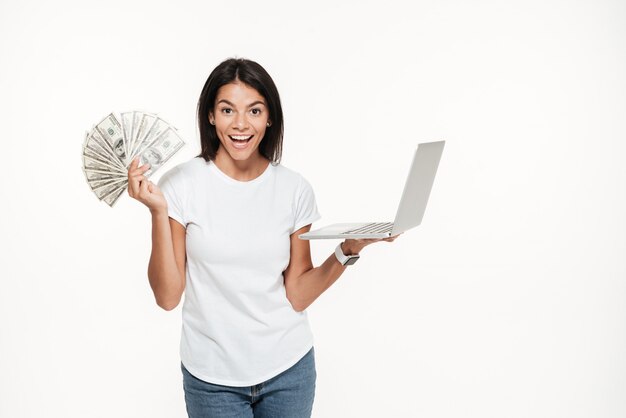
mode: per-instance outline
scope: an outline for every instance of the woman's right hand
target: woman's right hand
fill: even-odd
[[[163,212],[167,213],[167,203],[160,189],[153,183],[146,178],[143,174],[150,168],[150,164],[145,164],[139,167],[139,157],[136,157],[131,163],[128,170],[128,192],[131,197],[139,201],[148,207],[152,213]]]

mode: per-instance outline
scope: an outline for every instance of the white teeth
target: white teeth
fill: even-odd
[[[240,136],[230,135],[231,139],[238,140],[247,140],[251,138],[252,136],[253,135],[245,136]]]

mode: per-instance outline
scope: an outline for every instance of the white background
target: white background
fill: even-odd
[[[185,417],[179,360],[180,308],[167,313],[156,306],[145,274],[150,250],[150,220],[147,210],[125,194],[113,209],[98,201],[84,181],[80,156],[84,132],[111,111],[144,110],[156,112],[176,127],[189,144],[167,164],[166,170],[199,152],[195,107],[208,73],[225,58],[236,56],[258,60],[272,75],[281,93],[286,123],[282,164],[303,174],[314,187],[322,219],[314,228],[338,221],[393,219],[415,144],[440,139],[448,140],[423,224],[391,243],[380,242],[364,249],[361,260],[308,309],[315,338],[318,378],[313,417],[626,417],[626,187],[626,4],[621,1],[484,1],[220,2],[198,1],[88,2],[0,1],[1,228],[0,299],[0,417]],[[313,261],[318,266],[330,255],[337,241],[313,242]]]

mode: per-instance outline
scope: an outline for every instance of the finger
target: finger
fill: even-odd
[[[130,179],[134,180],[138,182],[139,182],[143,181],[147,179],[143,174],[138,174],[130,176]]]
[[[135,198],[136,194],[136,188],[132,181],[129,180],[127,190],[128,194],[133,198]]]
[[[129,171],[134,170],[138,167],[139,161],[139,157],[137,157],[133,159],[129,167]]]
[[[145,198],[149,195],[148,186],[149,181],[146,181],[144,176],[144,181],[141,181],[140,185],[139,186],[139,196],[143,198]]]
[[[145,177],[141,175],[138,176],[133,176],[129,184],[130,185],[132,184],[133,197],[138,197],[140,194],[142,189],[141,188],[143,181],[144,183]]]
[[[356,240],[362,243],[372,243],[380,240],[382,238],[371,238],[365,239],[366,238]]]
[[[128,180],[128,192],[131,197],[135,198],[139,189],[139,184],[140,180],[136,178],[138,177],[136,176],[131,176],[129,173]]]
[[[127,174],[130,184],[130,179],[134,169],[135,160],[133,160],[129,166],[127,170]]]
[[[147,181],[148,185],[148,190],[151,194],[152,193],[155,191],[156,186],[151,181]]]
[[[129,176],[129,195],[132,197],[136,197],[140,191],[140,187],[142,182],[146,181],[146,177],[142,175],[135,175],[133,176]]]
[[[150,164],[148,164],[146,163],[140,167],[133,170],[129,170],[129,175],[133,175],[143,174],[150,168]]]

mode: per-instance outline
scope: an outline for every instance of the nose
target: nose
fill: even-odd
[[[234,127],[238,129],[243,130],[247,128],[248,126],[248,122],[245,113],[237,113],[235,117],[234,123]]]

